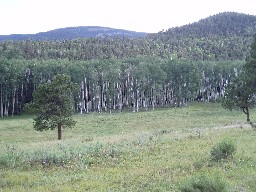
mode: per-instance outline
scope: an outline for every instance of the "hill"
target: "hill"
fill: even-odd
[[[239,13],[231,12],[223,12],[225,13],[220,13],[201,20],[197,22],[179,27],[171,28],[164,32],[161,32],[157,34],[153,34],[151,38],[167,47],[172,51],[169,52],[174,52],[178,58],[189,58],[193,60],[241,60],[245,59],[248,53],[250,44],[251,44],[253,34],[256,32],[256,16]]]
[[[4,35],[0,35],[0,41],[9,40],[42,40],[69,40],[79,38],[103,37],[109,36],[136,37],[143,37],[147,35],[147,33],[141,32],[130,31],[121,29],[117,29],[105,27],[93,26],[82,26],[78,27],[70,27],[57,29],[45,32],[41,32],[34,34],[22,34]]]
[[[43,33],[36,34],[27,40],[19,41],[4,41],[0,42],[0,55],[8,58],[45,59],[62,59],[66,58],[70,60],[86,60],[95,59],[124,58],[133,58],[140,55],[147,56],[155,56],[163,58],[179,58],[197,61],[243,60],[247,57],[252,39],[253,34],[256,32],[256,16],[232,12],[224,12],[208,17],[197,22],[179,27],[171,28],[164,32],[160,32],[155,34],[149,34],[133,32],[108,28],[96,27],[84,27],[59,29]],[[15,39],[27,39],[26,35],[17,35]]]
[[[226,37],[231,36],[250,36],[254,33],[256,32],[256,16],[239,13],[233,12],[224,12],[206,18],[194,23],[186,25],[179,27],[171,28],[165,32],[165,35],[170,36],[168,35],[196,37],[199,38],[213,36],[217,36],[221,37],[226,36]]]

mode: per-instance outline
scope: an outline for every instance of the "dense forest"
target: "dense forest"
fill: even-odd
[[[207,62],[195,62],[184,60],[162,59],[157,57],[153,58],[139,57],[121,60],[115,59],[80,61],[58,60],[46,60],[0,59],[0,66],[1,79],[0,88],[0,113],[2,117],[20,113],[25,104],[32,100],[32,95],[38,84],[50,81],[56,74],[63,73],[71,75],[72,81],[80,85],[80,89],[74,96],[75,99],[74,108],[76,112],[85,113],[96,111],[99,112],[103,111],[126,110],[134,111],[153,109],[156,107],[163,107],[182,106],[187,105],[187,102],[195,99],[208,101],[217,99],[224,95],[225,86],[229,81],[239,73],[243,62],[239,61]]]
[[[92,26],[81,26],[79,27],[70,27],[57,29],[45,32],[41,32],[34,34],[22,34],[4,35],[0,35],[0,41],[13,40],[19,41],[24,40],[34,40],[38,41],[47,40],[47,41],[52,40],[69,40],[79,38],[103,37],[113,37],[117,36],[122,37],[143,37],[147,35],[147,33],[141,32],[130,31],[121,29],[115,29],[106,27]]]
[[[74,111],[81,113],[122,110],[136,111],[152,109],[159,107],[184,106],[191,100],[216,100],[224,94],[226,84],[239,74],[243,64],[248,55],[252,37],[256,30],[256,16],[228,12],[215,15],[191,24],[176,28],[172,28],[167,31],[136,38],[117,36],[82,38],[68,40],[40,41],[32,40],[16,41],[12,40],[0,42],[0,113],[1,117],[19,114],[23,109],[24,105],[32,100],[32,95],[37,86],[41,83],[49,81],[58,73],[64,73],[70,75],[73,81],[78,84],[80,88],[74,95]]]
[[[70,40],[42,41],[29,40],[21,41],[6,41],[0,42],[0,55],[8,58],[43,59],[58,59],[81,60],[118,58],[117,59],[136,57],[141,55],[148,56],[157,56],[163,58],[178,58],[196,61],[206,60],[207,61],[236,60],[243,60],[248,56],[250,43],[251,43],[253,34],[256,30],[256,16],[253,16],[230,12],[218,14],[188,25],[170,29],[165,32],[160,32],[156,34],[150,34],[145,37],[132,38],[125,36],[116,36],[84,38],[78,38]]]

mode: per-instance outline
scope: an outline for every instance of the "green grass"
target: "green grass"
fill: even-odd
[[[231,112],[223,109],[219,104],[203,103],[192,103],[188,108],[181,108],[159,109],[152,111],[133,113],[109,113],[78,115],[73,116],[78,124],[72,129],[63,130],[63,138],[62,142],[57,142],[57,131],[38,132],[34,130],[32,117],[24,116],[2,119],[0,121],[0,191],[179,191],[184,185],[198,176],[206,175],[210,178],[217,175],[227,185],[227,191],[256,191],[256,132],[245,121],[245,117],[242,113],[237,111]],[[212,161],[210,155],[212,148],[218,143],[227,139],[233,141],[237,147],[233,158],[217,162]],[[253,110],[251,119],[255,118],[256,114]]]

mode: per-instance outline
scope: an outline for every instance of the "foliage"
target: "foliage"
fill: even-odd
[[[223,102],[223,106],[231,110],[234,108],[239,108],[243,110],[243,112],[247,115],[247,119],[248,123],[250,120],[249,113],[249,109],[254,107],[256,104],[256,80],[255,76],[256,72],[256,33],[254,36],[254,40],[251,46],[251,53],[245,64],[242,69],[243,71],[236,79],[227,86],[227,88]]]
[[[132,58],[140,56],[157,56],[161,58],[178,58],[196,61],[210,61],[233,60],[244,60],[249,52],[249,46],[251,42],[253,33],[255,32],[255,23],[256,17],[254,16],[237,13],[232,13],[228,12],[215,15],[191,24],[175,28],[171,28],[167,31],[149,35],[145,37],[138,38],[120,37],[104,37],[84,38],[68,40],[60,39],[62,40],[48,41],[44,40],[40,41],[27,40],[21,41],[4,41],[0,43],[0,55],[10,59],[18,59],[22,58],[29,59],[43,59],[47,60],[52,59],[85,60],[118,58],[119,59]],[[51,37],[56,39],[56,32],[58,37],[58,31],[51,31]]]
[[[248,78],[247,74],[243,73],[237,77],[229,84],[228,85],[226,90],[225,91],[225,95],[223,101],[222,100],[223,107],[228,109],[231,110],[235,108],[240,109],[247,115],[247,120],[249,123],[250,119],[250,115],[249,110],[255,106],[256,102],[256,101],[252,92],[252,88],[249,85],[247,80]]]
[[[255,16],[235,13],[222,13],[210,17],[199,22],[151,35],[142,38],[108,37],[83,38],[70,40],[42,41],[27,40],[23,41],[6,41],[0,42],[0,117],[12,116],[23,112],[24,105],[32,101],[32,94],[39,85],[50,80],[59,73],[64,73],[70,76],[73,82],[77,83],[80,89],[74,96],[73,111],[82,113],[123,110],[136,111],[154,109],[158,107],[186,106],[189,102],[194,100],[215,101],[224,96],[225,85],[241,72],[241,61],[245,59],[248,54],[254,28]],[[250,59],[248,65],[254,60]],[[253,68],[247,69],[253,72]],[[255,78],[250,76],[251,81]],[[250,95],[251,99],[256,96]]]
[[[189,180],[180,187],[181,192],[226,192],[227,190],[227,186],[226,184],[220,176],[216,175],[211,176],[213,175],[200,174],[200,175],[195,176]]]
[[[234,143],[230,140],[223,140],[223,141],[215,145],[211,150],[211,159],[218,162],[219,161],[228,159],[233,158],[234,154],[236,151],[236,147]]]
[[[51,82],[44,83],[39,85],[36,90],[33,94],[33,101],[31,106],[35,111],[37,115],[35,119],[34,128],[39,131],[50,129],[54,129],[58,126],[58,139],[61,139],[61,127],[71,127],[75,125],[75,121],[73,121],[72,116],[73,112],[72,105],[73,107],[72,100],[72,93],[75,89],[75,85],[71,81],[70,77],[66,75],[59,75],[61,74],[55,76]]]
[[[0,89],[0,93],[3,99],[0,102],[0,113],[2,117],[12,115],[18,114],[23,111],[23,106],[32,100],[32,95],[36,88],[41,84],[52,80],[53,77],[59,73],[64,73],[70,76],[72,81],[79,85],[79,88],[74,95],[74,103],[73,108],[75,112],[83,113],[122,110],[136,111],[153,109],[157,107],[171,107],[187,105],[189,101],[192,101],[199,96],[203,100],[215,100],[223,96],[225,84],[238,73],[240,73],[241,61],[201,62],[196,62],[184,60],[170,59],[163,59],[156,57],[138,57],[123,60],[113,59],[85,61],[51,60],[25,60],[21,59],[17,60],[4,58],[0,59],[0,64],[5,71],[0,72],[3,79]],[[9,75],[6,71],[14,71]]]
[[[256,75],[255,77],[256,71],[256,34],[254,34],[253,39],[253,41],[250,48],[250,54],[249,59],[248,57],[246,63],[243,68],[245,72],[246,73],[248,86],[252,89],[252,93],[254,94],[254,98],[256,101],[255,97],[256,93]]]
[[[57,29],[45,32],[41,32],[36,34],[27,34],[19,35],[21,34],[5,35],[0,35],[0,41],[13,40],[19,41],[26,40],[32,40],[32,39],[37,41],[48,40],[48,41],[53,40],[68,40],[80,38],[101,37],[127,37],[134,38],[143,37],[147,35],[147,33],[141,32],[130,31],[126,30],[109,28],[108,27],[86,26],[82,26],[80,27],[69,27]]]

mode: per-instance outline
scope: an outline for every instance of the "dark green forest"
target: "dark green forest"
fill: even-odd
[[[125,110],[134,111],[147,110],[162,107],[186,106],[192,100],[216,101],[224,95],[226,85],[239,74],[249,53],[253,35],[256,31],[256,16],[228,12],[215,15],[191,24],[180,27],[172,28],[168,30],[138,38],[116,36],[81,38],[66,40],[43,41],[29,40],[20,41],[10,40],[0,42],[0,111],[1,117],[14,115],[22,112],[25,104],[32,100],[32,95],[39,84],[49,81],[57,74],[62,73],[68,74],[74,82],[78,84],[80,89],[74,96],[74,111],[81,113],[108,111],[108,112]]]
[[[38,41],[47,40],[47,41],[52,40],[69,40],[77,38],[81,38],[100,37],[113,37],[117,36],[124,37],[143,37],[147,35],[147,33],[141,32],[130,31],[121,29],[116,29],[107,27],[91,26],[82,26],[78,27],[71,27],[56,29],[45,32],[41,32],[34,34],[22,34],[4,35],[0,35],[0,41],[13,40],[19,41],[26,40],[34,40]]]

